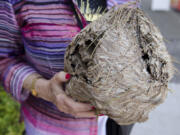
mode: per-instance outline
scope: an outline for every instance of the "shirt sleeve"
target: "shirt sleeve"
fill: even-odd
[[[128,2],[137,1],[135,0],[107,0],[107,8],[109,9],[115,5],[122,4],[124,4]],[[137,4],[137,6],[138,6],[138,5]]]
[[[15,99],[21,102],[27,98],[29,93],[22,88],[23,84],[23,82],[26,78],[27,76],[36,72],[35,69],[30,66],[26,61],[24,57],[24,47],[21,41],[21,38],[20,29],[17,23],[15,16],[13,7],[11,3],[7,1],[3,0],[5,1],[0,1],[0,81],[6,91],[15,97]]]

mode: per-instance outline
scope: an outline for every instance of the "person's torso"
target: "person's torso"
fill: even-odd
[[[64,68],[64,56],[66,48],[72,40],[73,37],[81,30],[77,21],[74,10],[72,7],[72,0],[12,0],[15,16],[20,29],[22,43],[24,48],[25,58],[28,64],[30,64],[40,74],[45,78],[50,79],[54,74],[63,70]],[[42,99],[34,97],[31,94],[24,104],[26,106],[30,106],[27,108],[32,108],[32,110],[40,112],[48,116],[53,117],[56,119],[64,117],[71,117],[59,111],[53,104],[46,101]]]
[[[29,63],[42,75],[47,78],[49,78],[56,73],[64,69],[64,55],[66,48],[69,44],[74,36],[80,31],[80,29],[77,23],[77,20],[75,16],[71,6],[72,2],[71,0],[22,0],[15,3],[14,7],[16,18],[20,27],[21,34],[25,52],[25,56],[28,63]]]

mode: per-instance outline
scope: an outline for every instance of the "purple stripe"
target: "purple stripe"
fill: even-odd
[[[18,101],[21,101],[21,95],[23,82],[27,76],[33,73],[35,73],[35,69],[34,71],[31,67],[27,66],[26,66],[22,64],[16,71],[11,79],[12,83],[11,81],[11,87],[12,93],[16,98]]]
[[[70,40],[69,38],[67,42],[67,39],[59,41],[60,42],[49,43],[45,41],[41,42],[36,42],[38,41],[34,42],[30,41],[24,38],[23,37],[24,44],[27,46],[28,45],[36,47],[44,47],[48,49],[53,49],[54,48],[55,49],[61,47],[67,47],[70,42]]]

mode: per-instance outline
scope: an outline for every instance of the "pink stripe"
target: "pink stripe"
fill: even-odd
[[[51,34],[50,32],[48,33],[49,32],[45,33],[47,32],[42,33],[44,32],[33,31],[29,33],[23,33],[24,37],[28,38],[37,37],[57,37],[61,38],[70,37],[68,38],[73,37],[79,32],[77,31],[69,31],[65,32],[61,31],[51,31]]]
[[[72,31],[70,30],[75,31],[79,31],[80,29],[80,28],[76,26],[77,27],[73,26],[63,25],[65,26],[61,25],[57,26],[59,25],[56,25],[52,26],[54,25],[37,25],[29,26],[29,25],[24,27],[21,29],[25,32],[29,30],[33,30],[31,29],[38,30],[50,30],[51,31],[56,30],[68,30]],[[50,32],[48,31],[46,31],[48,32]]]
[[[24,37],[30,38],[33,37],[69,37],[67,36],[74,37],[80,30],[80,28],[79,27],[67,26],[50,26],[40,25],[36,26],[34,25],[31,27],[25,26],[27,27],[22,28],[22,30]],[[38,31],[38,29],[43,30],[53,30],[51,31]],[[26,31],[31,30],[32,28],[33,30],[27,33],[25,33]],[[52,31],[54,30],[60,30],[58,31]],[[62,31],[65,30],[67,31]]]
[[[77,118],[79,119],[73,118],[75,119],[71,118],[70,118],[59,116],[59,118],[57,119],[52,118],[47,116],[33,108],[32,106],[27,103],[26,103],[21,107],[24,107],[29,113],[29,114],[37,116],[37,115],[39,116],[40,114],[42,121],[46,122],[47,121],[54,121],[53,123],[63,124],[65,122],[69,124],[70,123],[76,124],[80,123],[83,128],[83,126],[86,127],[90,125],[90,123],[94,125],[98,124],[97,123],[97,122],[96,118],[85,118],[87,119],[81,118]],[[60,119],[62,120],[59,120]]]
[[[55,9],[51,9],[47,10],[31,10],[27,12],[21,12],[17,15],[22,17],[25,16],[29,14],[57,14],[61,15],[59,14],[69,15],[73,15],[73,13],[66,10],[60,9],[56,10]]]
[[[47,131],[54,133],[60,133],[65,135],[67,134],[78,135],[82,135],[89,134],[86,132],[90,132],[88,130],[82,131],[76,130],[78,131],[74,131],[67,129],[67,130],[61,127],[57,127],[41,122],[43,121],[38,121],[38,117],[40,118],[42,114],[37,114],[37,116],[36,114],[37,118],[33,118],[32,114],[31,116],[30,114],[26,108],[24,106],[23,109],[22,109],[25,116],[34,126],[35,127],[42,130]],[[74,120],[72,123],[66,122],[63,123],[62,121],[62,125],[70,127],[69,123],[70,124],[74,124],[72,125],[74,129],[76,127],[78,130],[78,127],[82,127],[85,125],[83,124],[84,125],[79,125],[77,120],[76,123]],[[51,118],[51,122],[53,121]]]
[[[67,10],[71,9],[69,7],[62,4],[50,4],[46,5],[39,5],[41,6],[33,5],[25,5],[21,8],[21,12],[25,12],[24,11],[26,12],[28,9],[28,11],[35,10],[44,10],[42,11],[49,10],[61,10],[67,13],[71,13],[72,12]],[[17,4],[16,7],[18,7]]]

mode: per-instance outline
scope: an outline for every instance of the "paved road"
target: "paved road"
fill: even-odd
[[[171,82],[169,86],[169,88],[173,90],[174,91],[173,93],[169,93],[167,98],[165,102],[158,107],[150,114],[149,119],[147,122],[140,124],[136,124],[131,135],[180,135],[180,73],[176,73],[176,75]],[[154,12],[150,10],[150,6],[151,0],[142,0],[142,8],[144,9],[154,22],[160,29],[165,38],[170,42],[166,43],[167,47],[168,50],[173,57],[174,58],[180,63],[180,12],[171,11],[169,12]],[[178,64],[174,63],[177,69],[180,71],[180,64]]]
[[[165,38],[169,42],[166,42],[167,48],[169,52],[172,56],[175,59],[180,62],[180,10],[179,12],[173,11],[175,10],[168,11],[170,12],[159,11],[153,12],[155,11],[151,11],[150,7],[151,3],[151,0],[142,0],[142,8],[150,17],[153,21],[159,28]],[[177,73],[175,77],[173,78],[172,82],[180,83],[180,73]],[[174,63],[179,72],[180,70],[180,64]]]
[[[180,84],[175,83],[171,83],[170,86],[170,88],[174,90],[174,92],[168,94],[168,97],[164,103],[159,106],[154,110],[150,114],[149,119],[147,122],[139,124],[136,124],[133,130],[131,135],[180,135]]]

